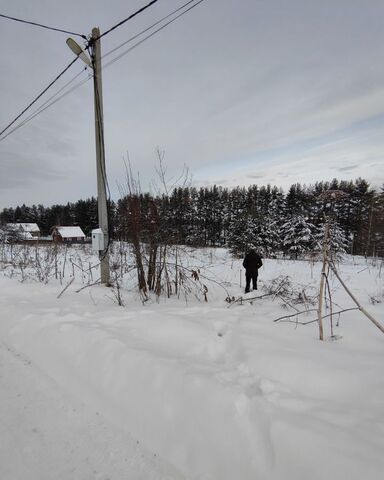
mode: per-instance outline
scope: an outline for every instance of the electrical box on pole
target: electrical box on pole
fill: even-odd
[[[103,229],[98,228],[91,231],[92,239],[92,249],[95,251],[99,252],[104,250],[105,249],[104,238],[104,234],[102,230]]]

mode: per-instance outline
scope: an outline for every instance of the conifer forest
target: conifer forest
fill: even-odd
[[[265,257],[280,254],[295,258],[309,254],[315,251],[323,235],[325,219],[330,221],[334,250],[355,255],[384,256],[384,185],[379,189],[372,188],[366,180],[359,178],[353,181],[321,181],[309,186],[293,183],[286,193],[280,188],[271,185],[228,188],[217,186],[195,188],[190,186],[175,187],[170,193],[154,195],[137,191],[126,195],[117,201],[109,200],[109,218],[110,234],[114,240],[183,244],[197,246],[228,246],[235,255],[241,255],[250,245],[256,247]],[[37,222],[43,235],[49,235],[53,225],[79,225],[88,236],[97,225],[97,202],[95,198],[49,207],[38,205],[4,208],[0,214],[0,223],[17,222]]]

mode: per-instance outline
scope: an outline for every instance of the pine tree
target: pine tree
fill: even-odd
[[[332,257],[336,259],[340,258],[341,255],[346,253],[350,250],[351,244],[351,239],[348,237],[346,232],[336,220],[329,220],[329,251]],[[320,252],[322,251],[322,246],[324,239],[325,231],[325,227],[326,223],[324,221],[318,228],[316,233],[314,236],[316,240],[316,245],[314,250]]]
[[[255,248],[262,254],[264,254],[264,248],[265,238],[261,222],[256,218],[248,214],[243,214],[243,215],[233,220],[230,225],[229,230],[227,245],[233,254],[239,256],[243,255],[248,248]]]
[[[293,258],[297,258],[304,255],[313,249],[314,241],[315,226],[307,221],[307,218],[302,215],[297,215],[290,218],[282,227],[282,245],[284,252],[288,254]]]
[[[373,201],[372,213],[370,218],[371,222],[370,249],[369,253],[373,256],[384,256],[384,184],[383,184],[380,192],[375,194]]]

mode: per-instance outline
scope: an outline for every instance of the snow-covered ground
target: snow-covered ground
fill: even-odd
[[[282,309],[282,301],[274,296],[232,304],[225,302],[227,293],[237,298],[243,292],[239,284],[242,273],[241,261],[231,259],[226,250],[198,251],[192,260],[200,270],[208,289],[208,302],[199,301],[191,294],[188,298],[153,300],[143,303],[135,290],[128,287],[122,291],[125,307],[119,307],[111,289],[97,285],[78,291],[82,285],[80,277],[57,299],[65,284],[53,279],[46,285],[11,275],[9,266],[0,277],[0,429],[0,480],[122,479],[271,480],[380,479],[384,468],[384,336],[359,310],[341,314],[339,325],[334,327],[337,340],[319,341],[317,322],[304,325],[272,321],[280,316],[294,312],[290,307]],[[362,305],[384,325],[383,268],[369,260],[350,257],[339,265],[340,273]],[[303,288],[308,295],[316,293],[321,265],[299,261],[267,260],[260,271],[260,290],[247,296],[262,295],[273,279],[287,274],[297,289]],[[331,274],[332,295],[336,310],[355,306]],[[300,322],[316,319],[316,311],[298,317]],[[330,335],[329,322],[325,320],[326,337]]]

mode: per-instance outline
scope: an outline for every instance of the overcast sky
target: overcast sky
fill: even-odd
[[[190,169],[194,185],[217,185],[228,186],[271,183],[285,188],[296,182],[309,184],[320,180],[366,178],[374,187],[384,183],[384,0],[206,0],[103,71],[103,85],[107,173],[112,196],[118,198],[118,184],[124,183],[124,160],[128,151],[133,170],[140,173],[143,191],[156,176],[156,146],[164,151],[169,176],[179,175],[185,165]],[[87,82],[0,142],[0,209],[22,203],[51,205],[96,195],[94,121],[92,80]],[[38,95],[74,57],[65,42],[68,35],[0,18],[1,61],[0,88],[0,131]],[[0,13],[88,35],[96,25],[104,32],[150,0],[0,0]],[[160,0],[155,5],[101,39],[103,55],[188,1],[186,0]],[[75,86],[89,75],[79,60],[28,113],[33,111],[78,74],[70,86]],[[103,59],[105,64],[128,48],[131,43]]]

